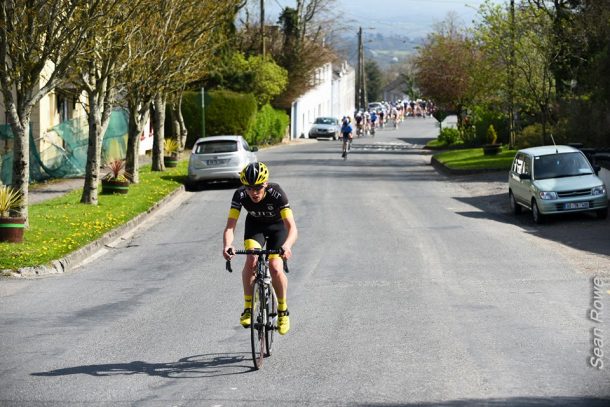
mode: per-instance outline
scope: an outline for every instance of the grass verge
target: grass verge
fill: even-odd
[[[443,152],[433,155],[436,159],[450,169],[465,170],[509,170],[517,150],[504,150],[499,153],[500,154],[485,156],[482,148],[474,148],[472,149],[463,149]]]
[[[187,170],[188,160],[181,160],[176,168],[169,168],[163,172],[152,172],[150,165],[144,166],[140,169],[140,183],[130,185],[128,195],[99,195],[98,206],[80,204],[82,189],[75,190],[61,197],[31,205],[29,209],[29,228],[25,231],[23,244],[0,243],[0,269],[11,269],[48,264],[53,260],[59,259],[81,247],[96,240],[109,231],[145,212],[185,182]]]

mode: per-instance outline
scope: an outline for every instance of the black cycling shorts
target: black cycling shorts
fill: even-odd
[[[271,250],[279,250],[286,240],[288,233],[283,221],[269,223],[257,221],[252,216],[247,216],[245,223],[244,244],[247,249],[255,248],[248,243],[248,240],[254,240],[263,248],[266,242],[266,249]]]

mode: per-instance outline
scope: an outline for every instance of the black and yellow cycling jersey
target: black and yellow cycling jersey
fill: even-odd
[[[246,218],[244,236],[244,245],[245,249],[250,249],[261,248],[266,245],[267,249],[275,250],[280,249],[287,237],[288,233],[283,220],[288,217],[292,217],[292,212],[286,195],[279,185],[274,183],[268,183],[265,192],[263,199],[257,203],[253,202],[246,192],[246,187],[242,186],[236,190],[233,196],[229,214],[229,218],[238,220],[242,206],[246,210],[248,214]],[[279,257],[278,255],[270,255],[269,259]]]
[[[229,214],[229,218],[238,219],[242,207],[247,211],[248,216],[259,222],[266,223],[273,223],[281,221],[287,217],[292,215],[288,199],[285,193],[277,183],[268,183],[265,192],[263,199],[257,203],[253,202],[246,192],[246,187],[242,186],[236,190],[232,198],[231,207]]]

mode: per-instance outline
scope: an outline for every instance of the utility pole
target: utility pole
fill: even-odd
[[[358,33],[358,64],[357,71],[356,88],[357,106],[358,110],[366,110],[366,77],[364,61],[364,54],[362,33],[362,29],[360,26]]]
[[[514,102],[514,69],[515,47],[515,15],[514,0],[510,0],[510,42],[508,70],[508,76],[509,116],[509,148],[514,149],[516,144],[515,135],[515,125]]]
[[[265,16],[265,11],[264,0],[260,0],[260,27],[261,33],[260,31],[261,41],[261,53],[264,59],[266,51],[265,40],[265,30],[264,26],[265,26],[264,20]]]

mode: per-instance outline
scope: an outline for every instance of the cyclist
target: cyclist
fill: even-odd
[[[246,250],[261,248],[267,243],[267,249],[274,250],[283,249],[284,253],[282,257],[278,255],[269,255],[269,262],[272,284],[276,292],[278,300],[278,331],[282,336],[290,330],[290,323],[287,302],[287,279],[283,269],[283,262],[282,258],[289,259],[292,254],[291,249],[297,238],[297,229],[287,196],[280,186],[276,183],[268,183],[269,173],[267,166],[261,162],[256,162],[248,165],[241,171],[240,176],[242,186],[236,190],[233,196],[230,210],[223,236],[223,256],[227,261],[233,257],[230,253],[234,251],[233,243],[236,224],[242,207],[248,212],[245,222],[244,245]],[[257,256],[248,254],[242,273],[242,278],[244,293],[244,310],[240,317],[240,324],[247,329],[251,323],[251,312],[254,276],[257,264]]]
[[[364,125],[363,121],[363,117],[361,113],[362,112],[357,112],[356,116],[355,117],[357,129],[357,134],[358,136],[362,135],[363,131],[363,125]]]
[[[352,137],[353,130],[350,124],[348,119],[344,119],[342,124],[341,131],[343,143],[342,146],[342,157],[346,158],[348,147],[348,143],[351,141]]]
[[[373,137],[375,134],[375,130],[376,124],[378,117],[375,111],[373,110],[370,115],[371,126],[370,133]]]

